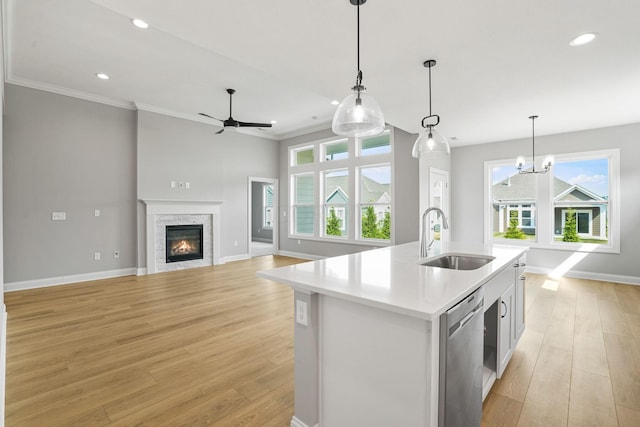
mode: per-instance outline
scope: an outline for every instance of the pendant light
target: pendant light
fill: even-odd
[[[533,164],[531,169],[525,169],[525,160],[523,156],[518,157],[516,162],[516,166],[520,174],[527,174],[548,173],[552,166],[552,161],[551,157],[547,157],[544,161],[542,170],[536,170],[535,167],[535,119],[539,117],[537,115],[533,115],[528,117],[532,122],[532,158]]]
[[[356,6],[357,10],[357,69],[356,84],[352,88],[352,94],[348,95],[339,105],[333,117],[332,126],[332,131],[338,135],[350,137],[362,137],[376,135],[383,132],[385,128],[384,118],[381,109],[375,100],[370,96],[364,93],[366,89],[362,84],[362,72],[360,68],[360,11],[359,13],[360,5],[364,4],[367,0],[349,0],[352,5]]]
[[[429,78],[428,82],[429,92],[429,115],[422,119],[422,127],[425,129],[420,135],[415,142],[412,151],[412,156],[417,159],[422,155],[427,155],[431,158],[442,158],[450,155],[450,148],[447,140],[432,128],[439,124],[440,116],[432,114],[431,105],[431,68],[436,65],[436,61],[432,59],[424,62],[423,66],[429,69]]]

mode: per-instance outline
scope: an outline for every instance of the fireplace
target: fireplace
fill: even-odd
[[[167,225],[165,234],[166,244],[166,262],[169,263],[199,259],[203,259],[203,224],[194,224],[192,225]]]

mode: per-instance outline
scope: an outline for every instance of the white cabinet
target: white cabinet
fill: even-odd
[[[523,255],[514,265],[516,271],[515,284],[515,296],[514,319],[514,340],[517,344],[524,330],[525,324],[525,291],[524,287],[525,283],[524,271],[525,263],[525,256]]]
[[[512,355],[515,346],[514,331],[514,293],[515,286],[511,285],[500,297],[498,307],[499,317],[498,321],[497,346],[498,361],[497,366],[497,378],[501,377]]]
[[[509,362],[517,344],[524,330],[524,282],[523,277],[525,262],[524,264],[524,255],[484,285],[485,303],[484,371],[483,379],[483,399],[485,398],[496,379],[501,377]]]

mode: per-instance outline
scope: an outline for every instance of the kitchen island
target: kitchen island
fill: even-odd
[[[459,243],[443,243],[441,253],[458,253],[491,256],[494,260],[474,270],[458,270],[420,265],[418,241],[406,244],[258,272],[259,276],[289,285],[294,289],[295,339],[295,414],[290,425],[297,427],[329,426],[334,427],[359,425],[376,426],[434,426],[438,424],[439,348],[440,316],[475,290],[486,284],[485,312],[516,279],[512,266],[522,264],[518,261],[528,248],[519,246],[487,245],[474,245]],[[430,252],[428,260],[440,254]]]

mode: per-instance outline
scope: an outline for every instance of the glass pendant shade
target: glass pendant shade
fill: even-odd
[[[332,126],[332,131],[338,135],[350,137],[362,137],[376,135],[384,131],[385,127],[385,123],[382,111],[377,103],[372,97],[361,91],[358,98],[358,93],[355,89],[352,94],[348,95],[338,106],[333,117]]]
[[[450,148],[446,139],[438,133],[431,127],[427,127],[419,136],[415,142],[412,151],[412,156],[417,159],[423,155],[428,155],[430,158],[445,157],[450,154]]]

